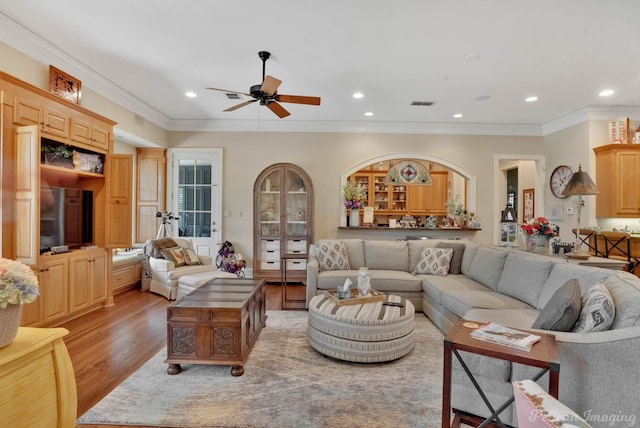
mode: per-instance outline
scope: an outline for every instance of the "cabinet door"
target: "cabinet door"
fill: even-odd
[[[23,305],[20,325],[27,327],[40,327],[42,324],[42,311],[43,307],[42,302],[43,302],[42,295],[42,289],[40,289],[40,294],[34,302],[27,304]],[[40,284],[42,283],[42,275],[39,269],[34,268],[34,272],[37,276]]]
[[[17,125],[37,125],[39,126],[42,120],[41,117],[42,110],[41,109],[41,104],[39,101],[16,96],[14,98],[13,123]]]
[[[97,303],[106,300],[107,294],[107,276],[106,265],[107,265],[106,254],[104,251],[99,254],[95,254],[90,262],[90,274],[89,278],[91,286],[91,303]]]
[[[42,135],[50,135],[66,139],[69,138],[69,124],[70,120],[68,116],[50,107],[45,106],[43,109]]]
[[[616,155],[617,172],[616,181],[617,189],[616,191],[617,201],[616,205],[617,209],[617,214],[624,215],[633,215],[640,214],[640,152],[634,151],[621,151]]]
[[[154,239],[157,235],[159,225],[159,221],[155,214],[166,210],[165,198],[166,176],[166,149],[146,149],[138,148],[136,151],[137,158],[136,209],[136,242],[144,242],[149,239]]]
[[[52,261],[43,261],[40,278],[41,296],[43,299],[43,307],[44,323],[47,324],[69,315],[68,268],[68,259],[62,257]]]
[[[38,234],[40,213],[39,203],[40,199],[39,150],[39,134],[37,125],[17,127],[15,141],[16,167],[15,216],[15,227],[14,231],[15,241],[15,255],[16,259],[28,265],[36,265],[39,252],[39,238]]]
[[[133,159],[131,155],[109,155],[107,161],[107,166],[108,170],[106,220],[106,247],[120,247],[127,248],[132,246],[132,231],[131,227],[132,223],[131,204],[132,180]]]
[[[91,302],[91,286],[89,283],[90,259],[88,255],[83,254],[76,256],[69,257],[69,305],[70,313],[80,310],[89,306]]]
[[[422,185],[418,186],[407,186],[407,209],[411,215],[418,214],[424,214],[428,212],[429,205],[428,200],[428,193],[431,186],[425,186]]]
[[[91,138],[91,125],[90,121],[82,119],[76,118],[71,118],[70,135],[70,139],[75,142],[86,146],[90,146]]]
[[[433,172],[432,175],[433,186],[428,187],[427,195],[428,193],[427,202],[427,210],[429,214],[433,214],[446,215],[446,211],[445,204],[447,199],[448,189],[448,172]]]
[[[98,122],[93,122],[91,129],[91,143],[92,147],[106,151],[108,151],[109,147],[109,142],[110,134],[108,126]]]

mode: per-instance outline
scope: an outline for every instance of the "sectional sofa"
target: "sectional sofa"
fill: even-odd
[[[560,300],[558,294],[567,288],[567,283],[575,279],[579,285],[578,299],[597,284],[603,284],[610,293],[616,311],[610,330],[596,332],[542,331],[556,335],[560,364],[560,401],[580,414],[594,426],[608,426],[612,418],[640,421],[640,383],[638,377],[640,365],[640,279],[629,273],[569,263],[563,258],[536,255],[513,249],[480,245],[470,241],[437,239],[400,241],[348,239],[320,241],[310,247],[307,263],[307,299],[343,284],[348,277],[356,285],[357,269],[364,265],[369,269],[372,289],[407,298],[445,334],[457,320],[462,318],[483,322],[491,321],[517,328],[530,328]],[[467,354],[464,358],[494,406],[501,404],[512,394],[512,382],[532,377],[538,369],[487,357]],[[452,394],[452,408],[487,417],[486,407],[454,358]],[[443,275],[419,273],[425,266],[424,254],[433,255],[439,249],[452,249],[447,273]],[[516,425],[515,411],[511,407],[501,414],[503,422]],[[540,381],[546,388],[548,379],[546,374]],[[437,262],[426,269],[438,269]]]

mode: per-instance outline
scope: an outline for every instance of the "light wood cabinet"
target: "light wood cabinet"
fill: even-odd
[[[306,261],[304,257],[313,241],[313,189],[310,177],[298,166],[286,163],[279,163],[266,168],[256,179],[254,186],[254,277],[279,282],[281,278],[282,269],[287,268],[287,281],[302,281],[306,279]],[[284,254],[302,255],[301,259],[281,259]]]
[[[433,171],[431,174],[433,186],[408,186],[407,203],[407,210],[410,215],[446,215],[446,210],[445,203],[447,199],[448,181],[448,172]]]
[[[68,290],[69,284],[69,276],[68,257],[64,254],[53,256],[42,263],[39,279],[40,295],[38,298],[43,300],[43,318],[42,322],[46,325],[51,324],[58,320],[65,318],[69,315],[69,294]]]
[[[13,98],[14,108],[13,123],[16,125],[37,125],[41,133],[46,136],[60,137],[62,140],[69,138],[70,118],[63,112],[51,106],[44,106],[39,98],[27,96],[16,96]]]
[[[137,158],[136,207],[136,236],[135,241],[142,243],[149,239],[155,239],[161,221],[154,215],[158,212],[162,212],[166,210],[165,194],[166,190],[166,149],[154,149],[138,148],[136,151]]]
[[[0,427],[48,427],[71,428],[76,426],[77,410],[77,391],[74,370],[63,339],[68,333],[67,329],[60,328],[50,329],[21,327],[13,342],[0,350]]]
[[[596,177],[595,181],[600,194],[596,196],[596,217],[603,218],[634,218],[640,216],[640,145],[634,144],[613,144],[594,148],[596,159]]]
[[[115,264],[115,256],[111,276],[112,274],[113,293],[114,295],[118,293],[134,287],[140,282],[142,275],[143,268],[141,260],[134,259],[130,262]]]
[[[70,140],[90,149],[97,149],[105,152],[109,150],[110,133],[109,126],[95,120],[89,120],[78,118],[71,118],[70,133]]]
[[[81,250],[73,253],[69,258],[69,300],[70,314],[86,308],[96,303],[106,300],[107,295],[106,256],[105,250]]]
[[[128,248],[132,246],[132,215],[131,200],[133,177],[133,159],[131,155],[117,155],[113,154],[108,156],[107,169],[107,184],[106,217],[109,221],[105,224],[107,241],[106,246],[110,248]]]

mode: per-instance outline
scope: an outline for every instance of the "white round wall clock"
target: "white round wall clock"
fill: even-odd
[[[568,197],[562,194],[571,177],[573,174],[573,170],[570,166],[564,165],[560,165],[554,169],[550,177],[550,188],[553,195],[558,198],[563,199]]]

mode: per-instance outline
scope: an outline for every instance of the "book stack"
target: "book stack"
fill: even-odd
[[[493,322],[488,323],[483,325],[470,333],[470,337],[475,339],[493,343],[529,352],[533,344],[539,341],[541,337],[536,335],[506,327]]]

